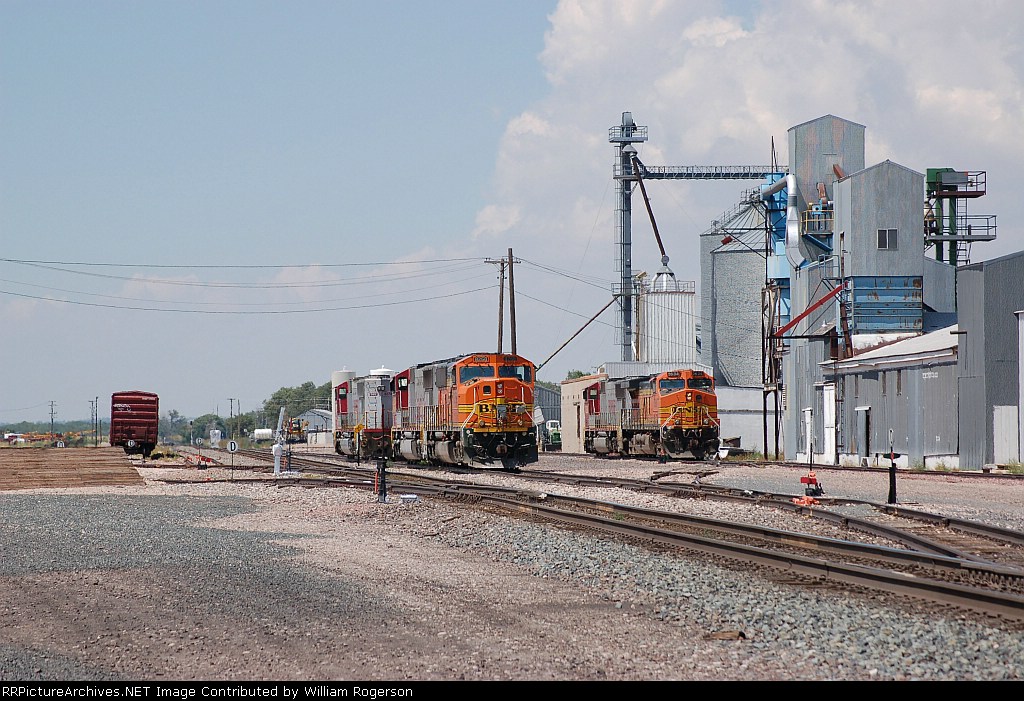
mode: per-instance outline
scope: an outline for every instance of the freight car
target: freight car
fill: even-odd
[[[536,428],[533,419],[535,365],[519,355],[489,352],[473,354],[420,364],[396,373],[382,368],[362,377],[344,377],[335,387],[335,447],[337,453],[351,457],[386,458],[421,464],[490,467],[513,471],[538,459]]]
[[[720,440],[720,425],[713,377],[701,371],[691,370],[675,370],[646,377],[613,380],[603,379],[586,388],[584,395],[586,401],[585,418],[584,451],[601,456],[661,456],[679,459],[688,458],[700,460],[718,451]]]
[[[110,446],[121,446],[127,454],[141,454],[148,458],[158,443],[159,403],[158,394],[144,391],[122,391],[112,394],[111,411]]]

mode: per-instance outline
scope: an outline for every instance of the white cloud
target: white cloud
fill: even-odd
[[[489,205],[480,211],[476,218],[476,225],[472,233],[473,239],[486,238],[495,238],[513,228],[520,220],[520,213],[518,208],[514,206]]]

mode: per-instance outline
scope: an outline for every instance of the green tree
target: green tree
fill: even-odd
[[[267,415],[274,417],[273,422],[276,428],[276,419],[281,406],[285,407],[286,416],[292,417],[311,409],[330,407],[330,395],[331,389],[329,381],[317,387],[313,382],[308,381],[297,387],[283,387],[276,391],[269,399],[264,402],[263,408]]]
[[[209,434],[211,429],[219,429],[224,437],[228,436],[227,427],[223,418],[215,414],[206,414],[192,419],[191,433],[194,439],[202,438],[205,442],[209,442]]]
[[[176,443],[183,442],[187,443],[188,437],[188,420],[176,410],[171,409],[159,420],[159,435],[164,439]]]
[[[588,373],[579,370],[573,369],[568,371],[566,378],[566,380],[571,380],[586,376]]]

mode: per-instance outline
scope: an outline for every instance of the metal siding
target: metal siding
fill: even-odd
[[[994,260],[962,267],[958,270],[957,295],[959,328],[962,332],[960,344],[960,447],[961,465],[969,469],[977,469],[995,460],[993,407],[1018,405],[1018,352],[1014,341],[1017,332],[1014,312],[1024,307],[1024,287],[1020,282],[1024,275],[1024,254],[1018,253]]]
[[[853,199],[852,192],[853,182],[850,177],[836,183],[833,203],[834,225],[835,236],[834,240],[837,244],[840,239],[840,234],[843,234],[842,239],[843,250],[853,252],[851,245],[851,240],[855,240],[855,234],[853,226]],[[850,269],[857,269],[851,263],[851,256],[847,253],[844,257],[844,274],[849,274]]]
[[[933,259],[925,258],[923,268],[923,301],[926,306],[937,312],[956,312],[955,286],[956,282],[956,268],[950,265]]]
[[[692,364],[700,362],[696,347],[696,327],[695,294],[691,292],[648,292],[639,298],[640,321],[638,327],[640,338],[640,350],[638,358],[641,362]]]
[[[983,351],[987,406],[1017,405],[1018,401],[1018,355],[1015,341],[1017,333],[1017,322],[1014,312],[1024,308],[1024,255],[1018,255],[982,264],[985,278]]]
[[[711,359],[710,363],[716,370],[716,379],[723,385],[742,387],[761,387],[761,293],[764,283],[764,259],[752,252],[732,252],[711,256],[710,294],[705,295],[713,321],[713,326],[702,327],[711,331],[702,338],[702,356]]]
[[[561,400],[561,392],[558,390],[553,390],[536,384],[534,389],[535,407],[540,407],[544,415],[545,420],[560,420],[562,411]]]
[[[910,374],[910,380],[919,398],[918,408],[911,405],[910,411],[919,410],[923,417],[920,431],[923,456],[954,455],[958,454],[958,415],[957,365],[955,361],[944,363],[930,363],[913,368]]]
[[[921,277],[891,276],[883,277],[858,276],[850,278],[849,307],[847,314],[852,334],[917,331],[923,331],[923,298]]]
[[[714,367],[716,383],[721,381],[717,366],[712,355],[711,345],[714,334],[716,318],[713,306],[713,297],[714,256],[712,251],[720,245],[721,235],[713,229],[700,235],[700,268],[701,272],[700,285],[700,338],[701,344],[699,356],[702,363]]]
[[[831,198],[836,177],[831,166],[836,162],[846,174],[853,173],[864,169],[865,155],[864,136],[865,128],[861,125],[830,115],[826,115],[789,129],[789,170],[796,176],[799,190],[799,211],[806,209],[808,197],[816,198],[816,183],[825,182],[827,195]]]
[[[846,261],[846,275],[899,276],[920,276],[923,269],[923,256],[909,255],[923,250],[923,210],[924,188],[922,175],[890,161],[885,161],[850,177],[850,223],[844,243],[850,254]],[[898,228],[897,250],[879,250],[877,246],[877,230]]]
[[[1012,460],[1016,460],[1019,454],[1018,435],[1018,406],[993,406],[993,415],[994,454],[993,462],[997,464],[1007,464]]]
[[[966,469],[979,469],[989,461],[990,450],[986,422],[990,421],[984,379],[984,294],[986,280],[981,265],[959,268],[957,284],[958,324],[960,332],[958,355],[959,370],[958,377],[960,456],[960,466]]]

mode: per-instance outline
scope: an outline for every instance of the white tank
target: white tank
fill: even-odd
[[[273,429],[267,428],[258,428],[254,429],[253,436],[253,440],[258,441],[269,440],[273,440]]]
[[[693,282],[680,282],[666,265],[662,266],[652,283],[641,288],[637,312],[637,359],[642,362],[655,363],[669,363],[681,366],[695,366],[699,359],[696,346],[696,327],[697,315]]]

